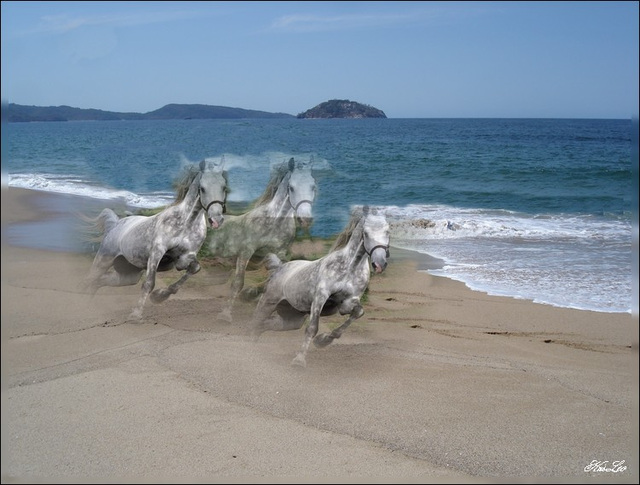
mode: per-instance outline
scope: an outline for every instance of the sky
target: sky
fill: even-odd
[[[36,106],[68,106],[109,111],[147,113],[171,103],[216,105],[295,115],[331,99],[347,99],[378,108],[391,118],[633,118],[638,116],[639,62],[639,2],[407,2],[397,1],[319,2],[93,1],[58,2],[1,1],[1,101]]]

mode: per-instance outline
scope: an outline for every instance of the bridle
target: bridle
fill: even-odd
[[[210,202],[206,207],[202,204],[202,200],[200,198],[200,203],[202,208],[207,212],[210,207],[214,204],[220,204],[222,208],[222,212],[226,214],[226,203],[225,201],[215,200]]]
[[[222,208],[222,214],[226,213],[226,192],[225,195],[225,200],[214,200],[210,202],[206,207],[202,202],[201,194],[200,193],[198,199],[202,208],[204,209],[205,213],[208,213],[208,209],[214,204],[220,204]]]
[[[294,212],[297,212],[298,209],[301,204],[306,203],[307,203],[312,206],[313,205],[313,201],[305,199],[304,199],[300,201],[294,206],[291,200],[290,196],[288,197],[289,203],[294,210]]]
[[[390,258],[390,246],[388,245],[376,245],[369,251],[368,251],[365,246],[365,252],[371,257],[372,254],[375,250],[380,248],[385,249],[387,259],[389,256]]]

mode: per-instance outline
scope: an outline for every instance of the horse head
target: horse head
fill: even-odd
[[[290,174],[288,184],[288,195],[289,201],[295,212],[295,219],[299,226],[303,228],[309,228],[313,222],[312,207],[316,196],[317,190],[316,181],[312,174],[311,162],[295,162],[293,156],[289,161],[289,170]]]
[[[201,172],[199,192],[200,202],[206,213],[206,218],[209,224],[214,229],[218,229],[225,219],[223,215],[226,211],[226,203],[227,187],[226,178],[224,172],[224,156],[220,160],[206,159],[202,160],[199,167]]]
[[[368,206],[363,206],[363,237],[365,250],[370,257],[372,268],[376,273],[380,273],[384,271],[387,265],[387,259],[389,255],[390,232],[389,225],[384,214],[376,209],[372,209]]]

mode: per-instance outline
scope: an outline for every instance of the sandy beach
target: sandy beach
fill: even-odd
[[[140,294],[140,286],[101,289],[91,298],[78,288],[92,261],[89,254],[36,249],[8,243],[4,230],[11,224],[50,218],[40,192],[2,188],[2,483],[207,483],[638,483],[638,316],[565,309],[471,291],[464,284],[420,271],[427,256],[392,248],[387,271],[372,277],[363,315],[337,341],[323,349],[310,348],[305,369],[289,364],[303,341],[303,331],[265,332],[256,343],[248,335],[248,321],[255,303],[241,302],[232,325],[216,318],[227,300],[229,268],[208,264],[175,295],[163,303],[147,305],[140,323],[126,320]],[[177,272],[161,273],[156,288],[177,280]],[[321,330],[344,320],[340,316],[321,319]]]

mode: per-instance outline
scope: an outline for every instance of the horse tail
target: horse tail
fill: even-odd
[[[119,219],[116,213],[111,208],[104,208],[97,217],[90,217],[78,212],[78,216],[83,223],[83,239],[89,243],[100,243],[105,235],[115,226]]]
[[[265,256],[264,262],[266,269],[270,272],[272,272],[276,270],[282,266],[282,262],[279,257],[275,254],[274,253],[270,253]]]
[[[98,219],[100,224],[103,232],[103,234],[107,234],[116,225],[119,220],[119,218],[115,212],[112,209],[106,208],[99,214]]]

